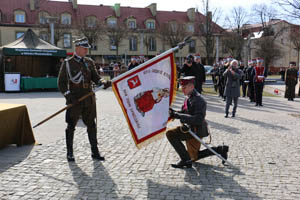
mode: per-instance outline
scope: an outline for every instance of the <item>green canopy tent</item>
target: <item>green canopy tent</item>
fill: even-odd
[[[0,70],[0,74],[3,77],[4,72],[17,72],[21,73],[21,76],[34,77],[41,77],[50,76],[57,77],[59,71],[59,67],[60,59],[66,57],[66,50],[56,47],[41,39],[29,28],[22,37],[11,43],[0,47],[0,54],[2,59],[0,65],[2,65]],[[8,64],[7,60],[11,60]],[[1,82],[0,85],[1,88]]]
[[[13,67],[13,72],[20,72],[23,76],[40,77],[45,76],[50,74],[54,76],[56,75],[57,70],[54,69],[56,65],[61,57],[66,57],[66,50],[64,50],[52,45],[41,39],[29,28],[25,34],[21,37],[15,41],[11,43],[4,46],[0,47],[0,52],[4,62],[6,57],[10,57]],[[4,70],[5,68],[5,61],[4,64]]]

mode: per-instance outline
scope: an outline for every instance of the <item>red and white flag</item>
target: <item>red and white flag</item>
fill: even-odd
[[[137,147],[140,148],[153,141],[162,137],[166,129],[167,123],[169,119],[169,107],[171,104],[175,94],[176,68],[173,53],[168,53],[156,57],[121,75],[112,80],[112,84],[114,92],[119,102],[127,121],[134,141]]]

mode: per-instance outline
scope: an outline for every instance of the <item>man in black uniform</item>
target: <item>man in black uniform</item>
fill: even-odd
[[[174,128],[167,131],[166,135],[169,141],[179,155],[181,159],[179,163],[170,165],[174,168],[192,168],[192,162],[215,154],[207,149],[202,151],[198,151],[200,148],[200,144],[197,140],[198,145],[197,146],[196,155],[191,155],[186,149],[182,141],[196,140],[187,132],[186,128],[189,127],[199,138],[207,137],[209,133],[208,132],[207,124],[205,120],[206,112],[206,102],[201,96],[195,89],[195,77],[189,76],[190,77],[185,77],[180,80],[180,84],[182,88],[184,95],[188,96],[180,112],[175,111],[172,109],[170,109],[170,118],[179,119],[185,125]],[[211,147],[224,158],[227,159],[228,146],[220,146],[216,147]]]
[[[104,84],[104,88],[110,87],[110,82],[102,80],[97,72],[94,61],[92,59],[85,57],[90,47],[86,38],[82,38],[74,41],[75,45],[75,53],[71,58],[65,59],[61,67],[60,72],[58,78],[58,87],[60,91],[66,99],[66,104],[73,104],[73,106],[66,111],[66,120],[67,124],[66,135],[67,157],[67,161],[75,161],[73,154],[73,140],[75,128],[80,116],[81,116],[84,123],[87,127],[88,137],[91,147],[92,155],[91,155],[93,159],[104,160],[104,157],[100,156],[100,154],[97,145],[96,114],[96,107],[95,94],[93,94],[84,100],[78,103],[78,99],[92,92],[92,83],[94,83],[100,86],[100,85]]]

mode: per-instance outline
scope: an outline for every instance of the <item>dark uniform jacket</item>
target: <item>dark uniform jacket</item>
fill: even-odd
[[[186,101],[186,108],[184,105],[183,108],[180,114],[179,112],[180,120],[181,122],[189,125],[190,126],[192,131],[196,132],[196,134],[200,137],[204,137],[208,136],[208,133],[207,124],[205,120],[207,103],[206,102],[200,94],[194,89],[191,94]]]
[[[58,87],[61,93],[64,94],[69,90],[73,97],[78,99],[92,91],[92,83],[99,85],[101,84],[101,78],[97,72],[95,65],[92,59],[85,57],[81,59],[75,55],[74,56],[65,60],[61,67],[58,78]],[[69,76],[76,77],[80,72],[82,77],[82,81],[81,81],[77,84],[71,81],[71,77]],[[68,73],[67,66],[67,62],[69,63],[69,67],[70,71]],[[87,100],[83,102],[90,103],[88,102],[92,103],[90,98],[90,101]]]

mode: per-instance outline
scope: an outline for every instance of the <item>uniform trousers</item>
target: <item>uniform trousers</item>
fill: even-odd
[[[264,83],[259,82],[255,82],[254,86],[255,90],[255,100],[256,104],[261,105],[262,105],[262,98]]]

